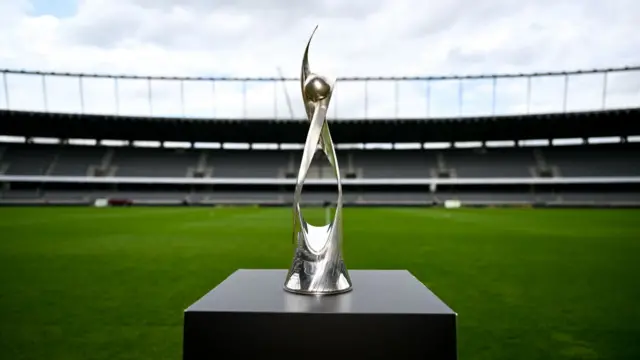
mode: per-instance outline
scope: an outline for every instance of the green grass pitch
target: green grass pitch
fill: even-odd
[[[238,268],[288,268],[292,255],[291,232],[292,214],[289,208],[0,208],[0,359],[138,359],[181,359],[183,310]],[[349,269],[408,269],[459,314],[459,359],[640,359],[640,210],[442,209],[390,208],[346,208],[344,221],[345,257]],[[315,224],[324,220],[322,209],[305,209],[305,213]]]

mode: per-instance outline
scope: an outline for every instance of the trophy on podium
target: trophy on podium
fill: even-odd
[[[185,310],[183,337],[183,360],[257,358],[297,359],[302,358],[325,359],[329,356],[343,358],[349,354],[357,354],[358,358],[457,359],[456,313],[407,270],[355,270],[348,272],[342,257],[342,193],[339,167],[326,116],[336,81],[309,71],[308,50],[315,28],[304,52],[301,75],[301,87],[309,128],[296,181],[293,206],[293,237],[295,252],[290,269],[238,269],[213,289]],[[314,155],[318,149],[327,157],[337,180],[338,196],[333,218],[329,217],[325,226],[312,226],[306,222],[301,209],[301,192]],[[357,285],[357,290],[352,292],[352,276]]]
[[[342,253],[342,192],[340,172],[336,153],[327,122],[326,116],[336,81],[314,73],[310,71],[308,59],[309,46],[316,30],[316,26],[307,44],[303,57],[301,72],[301,90],[309,125],[301,162],[296,181],[293,204],[293,239],[295,246],[295,252],[292,264],[286,276],[284,290],[294,293],[312,295],[324,295],[344,293],[352,290],[352,282],[343,260]],[[333,218],[329,223],[323,226],[314,226],[307,223],[301,210],[301,192],[312,160],[317,150],[321,150],[328,159],[337,180],[338,197]]]

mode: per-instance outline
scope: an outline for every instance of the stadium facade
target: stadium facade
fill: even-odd
[[[537,74],[403,78],[345,78],[338,81],[363,85],[362,109],[338,107],[329,123],[337,147],[347,205],[400,205],[439,206],[444,204],[542,206],[640,206],[640,92],[623,84],[639,84],[640,67]],[[286,88],[298,79],[274,78],[160,78],[48,73],[2,70],[4,108],[0,112],[0,205],[43,204],[89,205],[101,199],[124,204],[186,204],[190,205],[239,204],[288,205],[292,199],[294,179],[301,158],[301,142],[305,139],[307,124],[296,112]],[[203,84],[212,89],[218,84],[240,84],[239,100],[234,103],[240,114],[224,116],[202,110],[192,113],[187,110],[187,83]],[[332,202],[336,196],[328,165],[317,161],[310,170],[303,197],[308,205]],[[112,83],[114,109],[91,110],[87,102],[90,93],[101,94],[100,89],[87,90],[92,79]],[[559,80],[559,94],[550,97],[560,106],[535,108],[533,85],[545,77]],[[177,106],[172,111],[159,112],[152,83],[169,82],[177,89]],[[274,88],[271,108],[252,113],[251,83]],[[412,87],[422,86],[426,106],[404,103],[400,89],[407,83]],[[513,87],[499,88],[501,80],[523,83],[522,99],[500,106],[497,95],[514,93]],[[441,95],[447,105],[440,115],[432,114],[438,83],[453,83],[454,93]],[[366,90],[381,82],[388,83],[391,95],[384,106]],[[133,106],[139,113],[126,113],[121,106],[135,96],[148,107]],[[141,82],[143,91],[121,94],[120,90],[126,82]],[[588,87],[579,87],[572,92],[572,81],[580,84],[583,76],[597,80]],[[585,93],[597,94],[579,102],[583,107],[570,108],[571,101]],[[41,87],[24,87],[16,78],[28,79]],[[59,89],[50,87],[54,78],[66,81]],[[41,94],[41,107],[22,99],[32,99]],[[67,108],[56,107],[52,100],[58,95]],[[165,94],[159,95],[161,104],[171,97]],[[614,76],[624,85],[612,86]],[[72,87],[78,96],[69,96]]]

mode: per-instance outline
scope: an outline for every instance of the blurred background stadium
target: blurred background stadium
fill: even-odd
[[[331,130],[337,144],[348,204],[442,204],[449,199],[468,205],[487,204],[631,206],[640,204],[639,124],[640,91],[629,88],[640,84],[640,67],[539,74],[397,78],[341,78],[331,113]],[[298,167],[307,126],[303,117],[297,79],[277,78],[166,78],[2,71],[3,99],[0,154],[0,201],[5,204],[36,203],[61,204],[91,204],[97,199],[118,199],[135,204],[212,204],[225,203],[286,204],[291,201],[293,178]],[[315,204],[335,200],[329,168],[319,160],[310,172],[306,200]],[[349,106],[340,106],[346,97]]]
[[[640,200],[640,66],[570,72],[403,78],[340,78],[328,121],[337,148],[345,198],[345,253],[348,268],[409,269],[459,314],[459,352],[463,359],[637,359],[640,354],[638,263],[638,209]],[[293,186],[307,130],[297,78],[180,78],[57,73],[0,70],[0,205],[0,302],[0,358],[15,359],[175,359],[180,357],[182,310],[238,268],[286,268],[290,264],[290,221]],[[323,205],[336,200],[335,181],[320,157],[311,168],[302,198],[311,223],[324,221]],[[93,208],[126,204],[132,208]],[[500,209],[471,209],[467,207],[505,207]]]

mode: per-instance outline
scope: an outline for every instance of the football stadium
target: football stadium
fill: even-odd
[[[401,78],[341,77],[327,121],[337,150],[344,201],[344,256],[348,269],[407,269],[457,313],[457,346],[459,359],[640,359],[640,285],[640,90],[626,91],[629,84],[640,84],[640,66],[562,72]],[[294,186],[309,125],[301,107],[299,78],[156,77],[1,70],[0,122],[0,359],[179,359],[182,355],[184,309],[238,269],[285,269],[290,266]],[[304,216],[312,224],[325,224],[336,202],[336,179],[327,160],[319,155],[310,166],[302,196]],[[205,88],[207,96],[195,104],[189,91]],[[341,97],[357,97],[358,108],[341,106]],[[239,98],[225,99],[225,86],[238,88]],[[383,86],[389,95],[380,99],[369,90]],[[408,99],[405,89],[420,89],[418,99]]]

